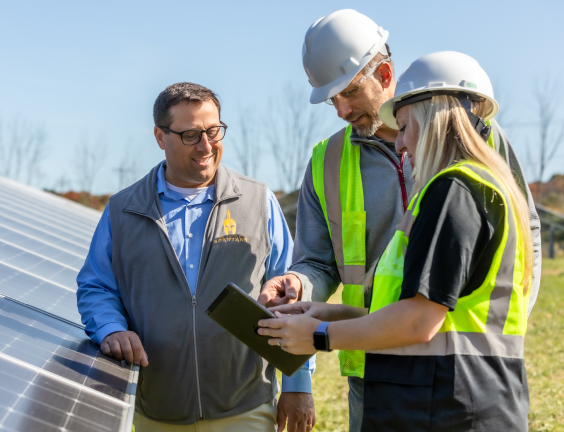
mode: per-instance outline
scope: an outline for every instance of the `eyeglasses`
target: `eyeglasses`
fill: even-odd
[[[158,126],[162,130],[176,134],[180,136],[183,144],[186,145],[194,145],[198,144],[201,140],[203,133],[206,133],[209,142],[214,143],[220,141],[225,137],[227,126],[226,124],[220,121],[221,126],[213,126],[205,130],[191,129],[180,132],[174,131],[166,127]]]
[[[337,96],[349,101],[353,100],[362,93],[363,89],[362,85],[364,81],[370,77],[372,77],[374,73],[382,63],[391,61],[389,57],[378,63],[366,73],[364,77],[360,79],[358,83],[352,89],[340,92],[335,96],[324,101],[326,104],[333,106],[336,104],[336,100]]]

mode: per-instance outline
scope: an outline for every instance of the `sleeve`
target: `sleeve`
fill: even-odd
[[[306,170],[299,197],[296,222],[296,234],[292,264],[288,273],[295,274],[302,282],[304,301],[326,301],[335,292],[341,282],[334,253],[331,239],[322,208],[313,185],[311,159]]]
[[[124,308],[112,269],[112,237],[109,213],[109,206],[106,206],[93,236],[88,254],[84,264],[77,277],[77,305],[86,334],[99,345],[105,337],[114,332],[128,330]]]
[[[533,243],[533,267],[532,274],[531,294],[528,313],[530,314],[538,296],[540,286],[542,261],[541,228],[540,219],[536,210],[535,204],[526,179],[524,172],[513,148],[507,136],[495,119],[490,120],[493,127],[494,141],[496,144],[496,149],[506,160],[509,165],[515,179],[527,198],[529,210],[529,220]]]
[[[281,209],[273,193],[267,189],[268,223],[268,228],[271,251],[266,261],[266,280],[284,274],[291,262],[292,257],[293,243],[292,238]],[[291,377],[283,375],[282,380],[282,392],[296,392],[311,393],[311,376],[315,370],[315,356],[314,356]]]
[[[272,192],[267,189],[268,223],[268,229],[271,248],[271,251],[266,260],[266,280],[284,274],[291,264],[293,248],[293,240],[282,211],[276,198]]]
[[[404,262],[404,279],[400,299],[411,298],[420,293],[433,302],[446,306],[451,311],[455,309],[458,298],[470,279],[478,261],[492,238],[493,230],[489,224],[483,211],[476,203],[470,191],[455,179],[445,178],[435,181],[427,190],[420,205],[420,212],[413,225],[410,234]]]

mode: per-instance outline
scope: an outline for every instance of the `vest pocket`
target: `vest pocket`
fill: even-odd
[[[365,251],[366,221],[366,212],[362,211],[344,211],[342,214],[342,235],[344,262],[345,265],[365,265],[366,257]]]
[[[406,356],[375,354],[366,354],[364,407],[362,431],[428,431],[431,424],[433,390],[436,356]]]

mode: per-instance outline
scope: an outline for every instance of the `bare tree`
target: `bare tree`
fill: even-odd
[[[46,140],[46,134],[44,128],[39,125],[34,125],[17,118],[10,122],[6,131],[3,122],[0,118],[0,175],[31,185],[35,182],[42,176],[41,165],[47,153],[45,144]]]
[[[106,154],[106,146],[102,137],[97,140],[96,144],[92,145],[87,135],[84,135],[75,149],[74,160],[74,165],[76,176],[80,190],[92,194],[93,186],[97,175],[102,167]]]
[[[129,186],[135,182],[138,178],[140,170],[139,166],[138,153],[136,152],[126,151],[118,166],[113,170],[117,172],[118,180],[118,190],[121,190]],[[132,148],[131,142],[127,145],[127,149]]]
[[[57,178],[53,184],[52,190],[58,193],[62,194],[68,192],[71,188],[71,184],[66,174],[64,173]]]
[[[313,146],[320,138],[326,127],[326,118],[321,111],[309,103],[306,90],[299,86],[292,84],[287,84],[283,89],[282,97],[271,101],[266,118],[267,136],[281,179],[281,185],[284,190],[291,191],[296,190],[300,185]]]
[[[495,117],[496,121],[505,129],[509,128],[513,126],[509,119],[511,112],[511,107],[514,101],[513,95],[509,92],[507,90],[502,84],[503,81],[496,79],[493,83],[495,98],[499,105],[499,110]]]
[[[257,127],[257,119],[253,112],[248,108],[239,108],[239,136],[232,139],[236,148],[236,158],[242,173],[247,176],[255,178],[262,154],[259,136],[260,134]]]
[[[539,126],[538,154],[536,163],[538,168],[539,195],[536,199],[540,199],[542,195],[540,185],[543,180],[547,166],[555,154],[564,139],[564,122],[556,122],[555,116],[560,98],[557,82],[546,79],[543,86],[539,85],[536,90],[535,97],[537,103]],[[557,133],[553,129],[560,127]]]

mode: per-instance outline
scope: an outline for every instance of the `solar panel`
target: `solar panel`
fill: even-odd
[[[99,212],[92,209],[86,208],[64,198],[37,190],[5,178],[0,178],[0,193],[10,201],[20,203],[27,207],[31,205],[44,210],[50,214],[56,215],[64,220],[68,220],[77,225],[86,225],[95,228],[99,219]]]
[[[11,244],[16,245],[24,250],[32,251],[37,254],[43,257],[47,257],[51,259],[64,264],[77,270],[81,268],[85,259],[86,253],[79,254],[68,251],[61,247],[33,237],[27,234],[7,228],[1,224],[0,218],[0,239],[5,242]]]
[[[138,367],[111,359],[103,355],[96,344],[86,337],[76,305],[76,276],[83,263],[100,213],[46,193],[0,178],[0,430],[19,431],[131,431]]]
[[[89,242],[79,243],[70,240],[64,236],[57,235],[49,230],[49,227],[41,226],[41,224],[31,224],[22,222],[16,217],[8,217],[4,216],[0,216],[0,226],[15,232],[23,236],[31,237],[75,254],[86,257],[88,252]]]
[[[67,287],[29,273],[20,270],[4,263],[0,262],[0,293],[15,299],[59,316],[70,321],[80,324],[81,323],[76,304],[76,288],[72,287]]]
[[[68,240],[81,245],[87,248],[91,240],[91,236],[87,231],[83,229],[79,231],[75,228],[69,227],[59,220],[51,220],[43,213],[39,213],[35,214],[29,210],[28,206],[27,210],[23,208],[17,210],[11,203],[0,200],[0,217],[4,218],[15,219],[21,223],[30,226],[35,226],[39,225],[44,227],[51,233],[57,236],[66,238]]]

